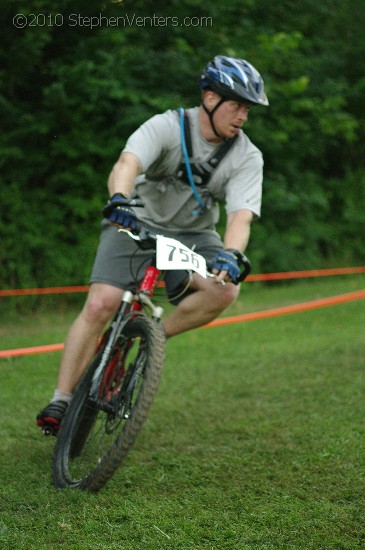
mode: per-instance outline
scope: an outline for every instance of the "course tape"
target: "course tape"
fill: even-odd
[[[0,359],[3,358],[18,357],[27,355],[44,353],[51,352],[62,351],[64,347],[64,344],[50,344],[52,345],[47,345],[31,347],[15,349],[8,350],[4,350],[0,351]]]
[[[311,301],[282,307],[229,317],[219,318],[204,326],[199,329],[204,329],[227,325],[237,323],[245,322],[301,312],[340,304],[365,298],[365,289],[345,294]],[[23,356],[33,354],[60,351],[64,348],[64,344],[48,345],[0,351],[0,358],[6,358]]]
[[[227,325],[240,322],[244,322],[262,319],[300,312],[337,305],[343,303],[357,300],[365,298],[365,290],[356,291],[342,295],[335,296],[292,305],[266,310],[229,317],[219,318],[200,328],[203,329]]]
[[[283,272],[263,274],[257,274],[249,275],[246,279],[247,282],[267,281],[282,280],[327,276],[365,273],[365,266],[360,267],[336,268],[330,269],[312,270],[308,270],[289,272]]]
[[[365,266],[360,267],[353,267],[313,270],[307,270],[288,272],[284,272],[261,274],[254,274],[250,275],[246,278],[246,282],[270,281],[281,280],[327,276],[365,273]],[[70,286],[66,287],[53,287],[41,288],[19,289],[12,289],[0,290],[0,297],[52,294],[75,293],[83,293],[89,291],[89,286]]]
[[[38,288],[20,289],[4,290],[0,290],[0,296],[13,296],[32,295],[55,294],[86,292],[89,290],[89,286],[70,286],[68,287],[58,287]]]

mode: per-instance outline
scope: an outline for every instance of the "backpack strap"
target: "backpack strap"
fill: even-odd
[[[194,162],[193,157],[191,133],[188,113],[181,108],[178,109],[180,117],[180,125],[183,125],[184,131],[184,137],[188,156],[195,185],[200,186],[207,186],[214,171],[235,143],[238,137],[237,135],[230,139],[224,141],[221,145],[205,163],[198,163]],[[184,157],[184,162],[180,164],[177,175],[180,179],[189,183],[185,159]]]
[[[202,200],[196,187],[191,169],[189,158],[187,142],[186,137],[186,131],[185,129],[188,124],[185,124],[185,113],[183,109],[179,107],[180,123],[180,132],[181,142],[186,171],[188,182],[191,186],[195,197],[198,203],[200,208],[197,214],[204,212],[205,206]],[[191,148],[191,144],[190,127],[189,129],[189,136],[188,143],[190,140],[190,150]]]
[[[219,164],[229,151],[232,147],[236,141],[238,137],[238,135],[233,136],[235,137],[225,140],[215,154],[214,153],[208,161],[208,163],[212,168],[213,170],[216,169]]]
[[[189,159],[192,159],[193,156],[192,145],[190,126],[189,118],[188,114],[183,108],[181,113],[180,109],[179,111],[180,117],[184,116],[184,125],[183,123],[184,130],[184,134],[186,147]]]

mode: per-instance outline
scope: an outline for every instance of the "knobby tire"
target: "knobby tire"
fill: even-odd
[[[54,485],[58,488],[77,488],[95,492],[101,489],[114,474],[129,452],[147,417],[149,409],[157,392],[164,360],[165,339],[159,325],[148,317],[143,315],[131,319],[126,323],[121,335],[109,354],[100,382],[97,402],[89,397],[94,373],[100,363],[104,348],[99,351],[81,380],[76,390],[60,429],[54,453],[52,475]]]

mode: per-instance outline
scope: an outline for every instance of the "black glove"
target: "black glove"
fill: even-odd
[[[111,198],[103,209],[102,212],[104,217],[108,219],[110,222],[132,230],[136,230],[139,225],[138,220],[134,211],[129,205],[130,201],[127,197],[120,193],[115,193]]]
[[[240,275],[240,271],[238,263],[239,258],[243,256],[240,252],[233,249],[225,249],[220,251],[218,255],[213,259],[211,270],[215,269],[219,271],[226,271],[229,276],[234,284],[238,284],[238,280]]]

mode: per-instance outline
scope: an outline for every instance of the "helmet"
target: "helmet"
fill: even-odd
[[[264,83],[259,73],[251,64],[244,60],[223,56],[216,56],[204,69],[199,81],[199,88],[204,89],[209,88],[224,98],[238,101],[267,106],[269,102],[264,90]]]

